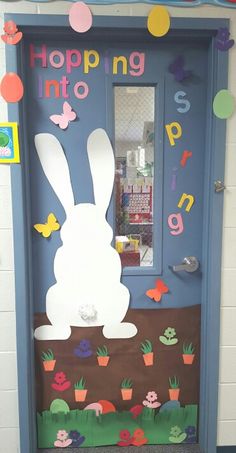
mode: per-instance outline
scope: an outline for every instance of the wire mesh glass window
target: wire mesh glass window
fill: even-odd
[[[115,186],[116,200],[116,248],[120,255],[122,267],[135,266],[153,266],[153,195],[154,173],[154,122],[155,100],[155,88],[148,86],[114,86],[115,112],[115,148],[116,170]]]

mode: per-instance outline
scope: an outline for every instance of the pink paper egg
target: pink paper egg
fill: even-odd
[[[1,82],[0,90],[2,96],[6,102],[11,103],[17,102],[21,100],[23,96],[24,92],[24,89],[23,84],[20,78],[16,73],[10,72],[11,73],[6,73]]]
[[[69,11],[69,22],[72,29],[79,33],[83,33],[87,31],[91,28],[92,24],[92,14],[88,6],[83,2],[76,2],[76,3],[72,5]]]
[[[83,409],[86,410],[94,410],[96,414],[97,417],[101,412],[102,414],[103,409],[101,404],[97,403],[92,403],[90,404]]]

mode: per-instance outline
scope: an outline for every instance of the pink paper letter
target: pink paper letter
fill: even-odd
[[[49,59],[51,66],[57,69],[57,68],[61,68],[63,66],[65,59],[63,53],[57,50],[54,51],[49,54]],[[54,57],[58,57],[59,59],[59,61],[57,62],[54,61]]]
[[[71,49],[73,50],[67,50],[66,53],[66,67],[67,73],[71,74],[71,68],[74,67],[79,67],[82,61],[81,52],[75,49]],[[76,58],[73,58],[74,57]]]
[[[89,92],[89,88],[87,84],[85,82],[81,81],[80,81],[76,83],[74,87],[74,92],[75,96],[79,99],[83,99],[86,98]],[[82,93],[78,91],[81,87],[83,91]]]
[[[170,229],[170,233],[173,235],[178,235],[182,233],[184,229],[182,216],[181,213],[176,213],[178,214],[170,214],[168,218],[168,225]]]
[[[65,98],[69,98],[69,94],[67,92],[67,87],[69,84],[70,83],[66,76],[62,76],[61,81],[59,82],[62,88],[62,97]]]
[[[47,67],[47,58],[46,49],[46,45],[42,45],[42,52],[40,53],[35,53],[34,50],[34,45],[32,44],[30,44],[30,67],[33,68],[35,67],[35,59],[37,58],[41,59],[41,67]]]
[[[129,71],[130,75],[135,76],[139,76],[143,75],[144,71],[145,63],[145,55],[144,53],[136,52],[132,52],[129,58],[129,63],[131,67],[132,69],[134,69]],[[140,61],[137,63],[135,63],[135,59],[137,59]],[[133,70],[137,70],[137,72],[135,71]]]

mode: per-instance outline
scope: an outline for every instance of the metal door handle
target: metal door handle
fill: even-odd
[[[172,266],[172,270],[175,272],[185,271],[189,273],[194,272],[199,268],[199,262],[197,258],[193,256],[189,256],[184,258],[182,263],[181,264]]]

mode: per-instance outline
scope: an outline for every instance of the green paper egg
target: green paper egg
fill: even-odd
[[[234,99],[230,92],[226,89],[221,89],[216,95],[213,102],[213,111],[216,117],[220,118],[221,119],[226,119],[230,117],[233,113],[235,108],[234,103]]]
[[[9,142],[9,138],[8,135],[2,132],[0,132],[0,145],[1,147],[5,147],[7,146]]]
[[[65,413],[69,413],[70,411],[70,409],[67,403],[62,399],[57,399],[53,400],[50,406],[50,412],[55,414],[60,412]]]

